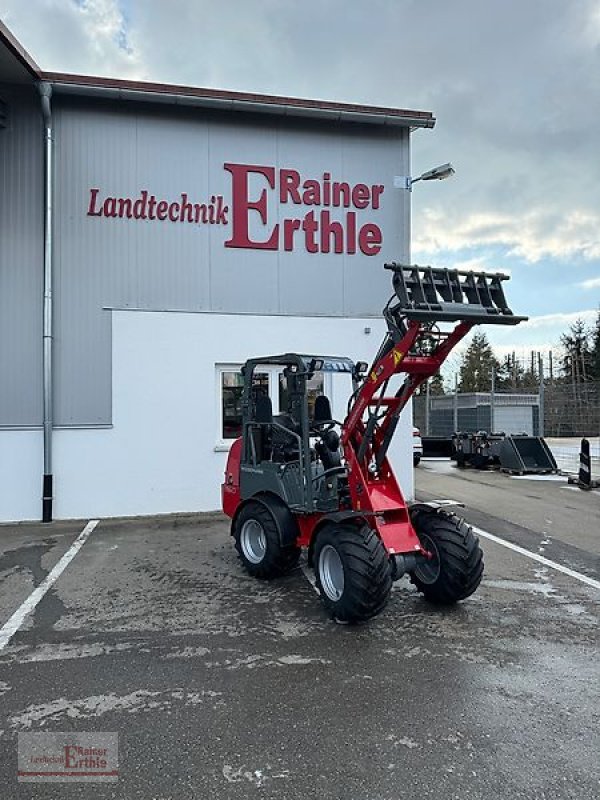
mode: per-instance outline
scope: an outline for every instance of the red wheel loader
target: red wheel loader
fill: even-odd
[[[267,579],[284,574],[297,565],[302,548],[308,548],[309,563],[315,568],[316,584],[327,610],[340,622],[361,622],[377,615],[387,604],[393,581],[406,574],[430,602],[450,605],[473,594],[483,575],[483,558],[478,539],[465,521],[441,509],[422,503],[407,505],[386,455],[401,413],[419,385],[438,371],[448,355],[476,323],[514,325],[527,318],[514,315],[506,303],[502,285],[505,275],[388,263],[395,292],[383,311],[388,330],[371,366],[342,357],[290,353],[249,359],[243,367],[242,436],[233,443],[228,458],[222,490],[223,510],[232,519],[231,533],[244,568],[258,578]],[[333,420],[327,396],[317,396],[310,414],[307,385],[318,371],[351,374],[353,390],[344,422]],[[287,407],[274,416],[270,399],[254,376],[266,364],[282,367]],[[392,392],[389,385],[394,375],[404,376],[399,388]]]

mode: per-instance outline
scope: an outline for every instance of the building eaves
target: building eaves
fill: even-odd
[[[263,113],[286,116],[318,118],[341,122],[352,122],[420,128],[432,128],[435,124],[435,117],[429,112],[346,103],[339,103],[290,97],[268,95],[148,82],[48,72],[42,72],[39,78],[51,84],[55,93],[140,102],[149,102],[255,113]]]
[[[29,74],[33,78],[39,78],[41,73],[41,69],[25,49],[6,26],[0,21],[0,45],[2,45],[16,58],[19,63]]]

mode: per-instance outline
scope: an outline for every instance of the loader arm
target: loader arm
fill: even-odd
[[[383,311],[388,330],[373,364],[352,397],[342,429],[341,442],[348,467],[350,496],[353,509],[374,514],[375,524],[388,552],[400,554],[421,551],[420,543],[410,523],[406,504],[387,458],[387,452],[397,426],[401,412],[421,384],[437,373],[452,350],[476,324],[517,324],[527,318],[515,316],[507,305],[501,283],[509,278],[505,275],[411,266],[392,263],[384,266],[393,273],[392,280],[395,294]],[[399,389],[388,395],[391,377],[402,373],[405,378]]]

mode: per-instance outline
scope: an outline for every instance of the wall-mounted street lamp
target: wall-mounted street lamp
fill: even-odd
[[[456,172],[451,163],[446,163],[425,172],[414,179],[407,175],[404,179],[405,183],[403,187],[409,191],[411,191],[413,183],[420,181],[443,180],[450,177]]]

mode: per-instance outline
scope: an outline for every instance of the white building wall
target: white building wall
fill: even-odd
[[[42,430],[0,430],[0,523],[18,520],[32,520],[41,518],[41,506],[43,462],[42,457]]]
[[[92,430],[56,430],[54,437],[56,518],[96,517],[208,510],[220,508],[220,485],[228,453],[219,448],[219,400],[215,365],[220,363],[241,364],[250,356],[290,351],[343,355],[370,362],[384,333],[384,322],[370,320],[130,311],[112,312],[113,372],[113,428]],[[409,499],[413,494],[411,410],[407,408],[390,453],[403,490]],[[347,394],[338,377],[333,387],[332,403],[336,414],[344,415]],[[371,335],[364,334],[365,327],[371,328]]]

